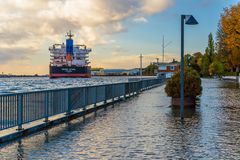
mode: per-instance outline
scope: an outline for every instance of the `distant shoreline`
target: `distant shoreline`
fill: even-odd
[[[30,77],[50,77],[47,75],[0,75],[0,78],[14,78],[19,77],[17,78],[22,78],[27,77],[25,78]],[[92,75],[92,77],[139,77],[139,75]],[[143,77],[156,77],[154,76],[144,76],[143,74]]]
[[[48,75],[0,75],[0,78],[8,78],[21,77],[48,77]]]

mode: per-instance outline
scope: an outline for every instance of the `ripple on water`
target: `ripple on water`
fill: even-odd
[[[81,118],[74,120],[68,124],[64,124],[44,132],[39,133],[8,145],[1,149],[0,159],[16,159],[16,157],[22,157],[26,159],[124,159],[240,159],[240,129],[240,106],[239,101],[240,95],[239,88],[232,89],[227,87],[230,83],[209,79],[203,79],[203,93],[199,100],[199,105],[193,110],[186,110],[188,115],[183,125],[179,120],[179,110],[172,109],[170,106],[170,99],[164,94],[164,86],[147,91],[139,95],[139,96],[124,103],[117,103],[114,109],[110,108],[105,112],[99,112],[97,118],[89,117],[83,124]]]
[[[72,87],[76,87],[94,85],[105,84],[121,82],[125,82],[131,77],[103,77],[83,78],[68,78],[50,79],[47,77],[25,77],[23,78],[15,77],[13,78],[0,78],[0,94],[9,93],[23,92],[30,91],[35,91],[49,89],[67,88]]]

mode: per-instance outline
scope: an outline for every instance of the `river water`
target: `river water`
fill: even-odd
[[[203,92],[195,109],[186,110],[186,117],[184,123],[180,123],[179,110],[170,107],[170,100],[164,92],[164,85],[142,93],[135,98],[116,104],[114,108],[109,107],[107,111],[102,111],[98,113],[97,117],[89,116],[84,123],[81,117],[67,124],[63,124],[53,128],[0,147],[0,159],[64,159],[142,159],[240,159],[240,89],[239,84],[211,79],[202,79]]]
[[[11,78],[0,78],[0,94],[15,93],[31,91],[36,91],[50,89],[68,88],[73,87],[77,87],[93,85],[106,84],[122,82],[127,82],[129,78],[137,78],[135,77],[130,77],[132,76],[126,77],[122,76],[116,77],[106,77],[102,76],[104,77],[81,78],[64,78],[50,79],[47,77],[23,77],[15,78],[17,77]],[[153,77],[142,77],[145,78],[155,78]]]

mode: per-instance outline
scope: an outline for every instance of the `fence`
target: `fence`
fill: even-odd
[[[18,127],[18,130],[21,130],[23,124],[42,119],[48,120],[49,117],[59,114],[64,113],[71,114],[73,110],[80,109],[86,109],[87,106],[101,102],[106,103],[109,101],[114,102],[115,98],[131,96],[156,85],[160,84],[163,81],[160,79],[153,79],[149,80],[145,80],[141,81],[111,84],[103,85],[72,88],[40,91],[21,93],[2,95],[0,95],[0,131],[13,127]]]

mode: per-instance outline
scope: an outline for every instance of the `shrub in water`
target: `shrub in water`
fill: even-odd
[[[187,67],[184,71],[184,97],[189,97],[196,98],[196,96],[200,95],[202,90],[201,84],[201,80],[199,74],[195,70],[188,68]],[[175,73],[171,79],[167,81],[166,88],[165,86],[165,91],[167,94],[169,96],[173,98],[180,98],[180,71],[176,73]]]

